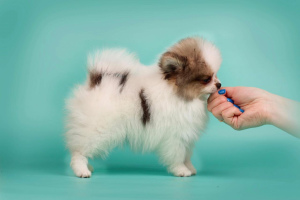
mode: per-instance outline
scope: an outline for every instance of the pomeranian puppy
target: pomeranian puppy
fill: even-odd
[[[67,122],[66,142],[72,156],[71,161],[71,166],[76,176],[85,178],[91,176],[92,168],[88,163],[88,159],[97,156],[106,157],[112,149],[127,142],[133,150],[144,152],[154,152],[159,156],[161,163],[167,167],[168,171],[176,176],[185,177],[197,174],[191,162],[191,158],[194,145],[205,128],[208,118],[206,106],[207,96],[220,88],[221,84],[216,75],[222,60],[219,50],[211,43],[201,38],[195,37],[189,37],[178,42],[161,55],[158,64],[147,67],[141,64],[135,56],[122,49],[108,49],[89,57],[87,82],[76,87],[71,98],[67,102],[68,117]]]

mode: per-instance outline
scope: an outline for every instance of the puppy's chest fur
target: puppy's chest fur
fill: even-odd
[[[184,132],[196,131],[197,128],[201,130],[206,121],[207,116],[206,109],[206,103],[199,99],[195,99],[192,101],[186,101],[178,97],[174,92],[164,88],[159,88],[163,91],[153,91],[154,88],[144,87],[143,92],[146,99],[149,111],[147,112],[150,114],[149,121],[144,124],[143,122],[144,127],[149,127],[149,128],[157,126],[160,128],[164,127],[170,131],[178,132],[175,130],[186,131]],[[141,107],[142,115],[146,114],[145,113],[145,109],[143,107],[143,101],[139,101],[141,102]]]
[[[147,132],[151,132],[153,131],[166,136],[169,137],[179,138],[188,145],[194,142],[198,139],[199,135],[204,130],[208,119],[206,109],[206,104],[202,100],[196,99],[190,102],[186,102],[181,99],[177,99],[176,96],[172,96],[173,99],[165,98],[158,102],[152,100],[150,95],[149,101],[151,117],[150,118],[149,123],[146,124],[143,131]]]

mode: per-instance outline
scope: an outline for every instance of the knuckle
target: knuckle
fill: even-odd
[[[227,112],[229,111],[224,110],[222,112],[221,110],[221,114],[224,116],[227,116]]]
[[[223,102],[227,102],[227,97],[224,96],[220,96],[221,101]]]
[[[216,109],[212,109],[212,111],[211,111],[214,116],[218,116],[219,114],[219,113]]]
[[[210,111],[212,111],[211,106],[209,103],[207,106],[208,111],[212,112]]]
[[[223,96],[221,96],[217,98],[216,101],[218,105],[223,103],[227,101],[225,97]]]
[[[241,129],[241,127],[239,123],[234,123],[232,127],[233,127],[234,130],[240,131]]]
[[[229,102],[226,101],[226,106],[227,108],[233,106],[233,104]]]

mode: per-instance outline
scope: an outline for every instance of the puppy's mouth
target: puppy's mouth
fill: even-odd
[[[209,94],[213,94],[214,93],[219,89],[216,88],[212,90]]]
[[[205,94],[209,95],[214,93],[217,92],[220,87],[215,87],[211,88],[209,91],[208,90]]]

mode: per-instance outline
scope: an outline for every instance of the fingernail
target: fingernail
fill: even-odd
[[[227,101],[232,103],[233,105],[234,103],[234,101],[232,99],[228,98],[227,97]]]
[[[244,110],[240,108],[239,109],[243,114],[244,112]]]
[[[237,107],[239,109],[241,108],[237,105],[235,103],[233,106]]]
[[[222,89],[217,92],[220,94],[225,94],[226,90],[224,89]]]

